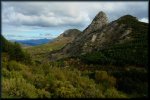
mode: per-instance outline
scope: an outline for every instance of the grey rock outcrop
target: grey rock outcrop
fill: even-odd
[[[101,11],[101,12],[98,13],[95,17],[91,23],[83,32],[86,34],[90,33],[102,28],[104,26],[108,24],[108,19],[105,13]]]
[[[56,54],[52,54],[57,58],[55,55],[66,55],[61,57],[65,57],[74,56],[85,54],[94,51],[98,51],[104,48],[106,48],[111,45],[113,45],[117,43],[122,43],[126,40],[132,39],[131,38],[127,36],[132,32],[132,29],[123,24],[121,24],[117,21],[121,19],[119,19],[114,21],[110,23],[108,23],[108,19],[105,13],[103,12],[99,12],[88,27],[80,34],[74,38],[74,40],[70,43],[68,44],[58,52]],[[122,16],[121,18],[123,18]]]

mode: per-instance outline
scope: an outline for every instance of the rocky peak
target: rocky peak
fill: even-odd
[[[104,12],[100,11],[95,17],[91,23],[84,31],[84,33],[90,33],[102,28],[104,26],[108,24],[108,20],[107,16]]]
[[[70,30],[66,30],[63,34],[64,37],[75,37],[82,31],[80,31],[77,29],[68,29]]]
[[[138,22],[138,19],[135,17],[131,15],[125,15],[121,17],[117,20],[117,22],[127,24],[131,22]]]
[[[59,34],[61,35],[56,38],[57,41],[61,40],[66,39],[66,38],[71,40],[71,41],[75,39],[81,32],[80,30],[76,29],[69,29],[65,31],[61,34]]]
[[[61,55],[61,57],[65,57],[74,56],[85,54],[90,52],[104,50],[102,49],[108,48],[113,45],[118,44],[122,44],[128,41],[130,42],[130,41],[134,40],[134,38],[132,34],[135,29],[135,27],[132,27],[131,27],[133,23],[142,24],[140,23],[135,22],[139,20],[135,19],[137,18],[130,15],[127,15],[123,16],[116,20],[109,23],[108,22],[106,14],[103,12],[99,12],[95,17],[90,25],[82,32],[73,39],[73,41],[68,44],[56,53],[53,54],[52,58],[59,57],[57,56]],[[139,26],[138,26],[139,28],[141,27]]]
[[[133,21],[133,20],[137,20],[138,22],[137,18],[131,15],[125,15],[119,18],[120,19],[129,19]]]
[[[108,19],[106,14],[104,12],[100,11],[95,17],[92,22],[93,23],[97,22],[101,22],[105,24],[109,23],[108,22]]]

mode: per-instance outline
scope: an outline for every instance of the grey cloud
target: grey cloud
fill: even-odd
[[[21,41],[22,38],[29,39],[38,39],[39,37],[39,36],[29,36],[19,35],[7,34],[8,35],[3,35],[10,40],[16,39],[20,39]],[[43,34],[42,36],[41,34],[40,38],[47,38],[47,36],[46,36]],[[49,35],[49,38],[54,38],[54,36],[53,35]]]
[[[8,39],[12,40],[16,38],[28,38],[25,36],[12,34],[7,34],[5,35],[4,33],[4,36]]]
[[[19,35],[18,35],[9,34],[5,36],[9,37],[25,37],[20,35]]]
[[[58,35],[50,33],[40,33],[39,36],[43,38],[54,38],[58,36]]]
[[[148,18],[148,2],[88,2],[90,3],[86,2],[3,2],[2,5],[2,20],[3,24],[9,24],[18,26],[22,25],[26,26],[30,26],[49,27],[62,27],[66,26],[71,27],[84,27],[88,25],[99,11],[103,11],[106,12],[107,15],[108,13],[109,21],[115,20],[120,17],[126,14],[130,14],[135,16],[139,18],[139,19],[144,18]]]

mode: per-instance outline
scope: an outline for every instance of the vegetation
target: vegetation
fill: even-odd
[[[118,66],[136,65],[137,66],[146,67],[147,69],[148,65],[148,24],[141,22],[139,22],[136,18],[129,15],[127,15],[125,16],[120,18],[118,21],[119,24],[125,24],[126,26],[127,27],[132,28],[132,33],[128,35],[128,36],[133,39],[131,41],[127,41],[122,43],[117,43],[110,46],[109,47],[99,51],[97,51],[83,55],[81,57],[82,60],[87,63],[98,64],[104,64],[102,65],[110,64]]]
[[[33,48],[22,49],[19,44],[10,42],[6,40],[3,36],[1,36],[2,46],[2,92],[2,98],[129,98],[148,97],[148,70],[147,72],[148,64],[148,56],[147,58],[148,50],[147,36],[148,31],[147,24],[139,22],[131,16],[126,16],[119,19],[118,23],[128,24],[126,27],[132,27],[133,29],[131,36],[133,40],[131,41],[120,44],[113,45],[108,48],[83,55],[79,57],[72,57],[53,62],[46,60],[48,59],[48,55],[51,51],[61,49],[67,42],[60,44],[56,42],[50,45],[48,44],[41,46]],[[130,21],[125,20],[126,18]],[[133,22],[129,20],[134,20]]]
[[[29,67],[29,66],[23,64],[15,61],[12,61],[8,62],[8,60],[3,60],[2,67],[3,65],[2,72],[2,98],[23,98],[21,97],[28,98],[78,98],[106,98],[104,97],[111,98],[126,98],[127,94],[123,93],[115,88],[115,78],[107,74],[103,74],[108,72],[103,71],[99,71],[95,72],[95,77],[93,78],[89,78],[88,74],[86,75],[82,72],[74,68],[69,68],[67,69],[63,67],[54,66],[56,67],[50,67],[50,65],[45,68],[46,66],[41,66],[43,65],[37,67],[33,65]],[[104,77],[100,78],[101,74]]]
[[[12,43],[8,41],[2,36],[1,37],[2,48],[1,46],[2,50],[2,52],[6,53],[6,55],[10,57],[7,58],[10,60],[14,60],[27,64],[31,64],[32,62],[31,63],[31,58],[29,54],[23,50],[22,49],[21,47],[18,43],[14,42],[16,43]]]
[[[26,51],[31,55],[32,59],[37,61],[40,62],[48,62],[49,60],[49,56],[50,52],[55,51],[53,50],[58,50],[62,48],[68,43],[70,43],[68,42],[72,40],[70,38],[66,38],[64,37],[63,39],[54,41],[54,42],[41,45],[32,47],[25,48]]]
[[[57,62],[52,62],[44,64],[38,64],[38,67],[36,63],[27,64],[27,59],[17,59],[17,57],[24,57],[24,53],[25,53],[20,47],[18,44],[14,44],[9,42],[3,38],[3,43],[7,45],[6,46],[2,48],[2,98],[54,98],[96,98],[94,97],[101,98],[106,98],[104,97],[110,98],[114,97],[115,98],[125,98],[127,97],[126,93],[123,93],[119,91],[114,87],[116,83],[112,84],[110,80],[114,81],[111,76],[107,75],[107,79],[99,81],[98,77],[97,79],[98,75],[96,74],[96,77],[92,78],[90,78],[87,73],[87,75],[84,74],[80,71],[75,68],[71,67],[66,69],[66,62],[59,61]],[[14,54],[13,49],[11,53],[8,49],[8,48],[12,48],[17,51],[18,54]],[[108,79],[108,83],[107,85],[102,81],[107,81]],[[101,72],[101,71],[97,72],[95,73],[102,73]],[[14,56],[10,58],[10,55]],[[63,65],[64,67],[61,66]],[[111,93],[110,95],[108,94]]]

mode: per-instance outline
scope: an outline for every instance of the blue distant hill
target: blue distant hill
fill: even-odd
[[[48,39],[44,38],[46,39],[37,39],[23,40],[11,40],[11,41],[20,43],[26,45],[31,46],[35,46],[43,44],[50,42],[54,41],[52,40],[54,39]]]

